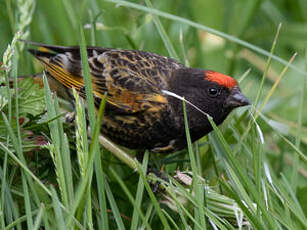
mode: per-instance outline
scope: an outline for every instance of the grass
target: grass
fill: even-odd
[[[302,9],[306,8],[304,1],[234,1],[202,1],[149,1],[96,0],[78,1],[46,1],[23,0],[17,3],[7,0],[0,10],[1,28],[0,50],[3,55],[0,73],[0,178],[0,229],[213,229],[307,229],[307,197],[306,167],[307,155],[306,101],[305,78],[307,74],[306,31],[307,18]],[[98,134],[102,120],[105,100],[102,101],[99,112],[95,112],[87,62],[81,61],[85,77],[90,136],[87,131],[84,107],[85,102],[75,94],[77,112],[75,125],[64,123],[63,114],[71,108],[65,101],[52,94],[45,77],[43,89],[33,83],[33,79],[17,80],[17,76],[37,73],[42,69],[27,53],[19,38],[61,45],[80,45],[82,61],[87,59],[86,45],[145,50],[172,57],[193,67],[213,69],[231,75],[240,80],[240,85],[245,95],[253,102],[253,107],[235,110],[219,128],[211,120],[214,131],[194,144],[190,142],[188,125],[186,121],[187,149],[174,154],[161,156],[147,152],[141,164],[134,159],[134,151],[120,148]],[[168,183],[152,174],[146,174],[148,163],[162,169],[169,178]],[[160,193],[154,193],[149,182],[158,184]],[[7,87],[9,81],[14,81],[13,88]],[[209,33],[219,36],[213,38]],[[190,115],[185,113],[185,120]]]

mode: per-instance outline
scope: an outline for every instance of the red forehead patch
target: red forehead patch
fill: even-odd
[[[237,81],[233,78],[227,75],[225,75],[221,73],[209,70],[207,71],[205,71],[205,76],[206,80],[218,83],[218,84],[230,89],[237,85]]]

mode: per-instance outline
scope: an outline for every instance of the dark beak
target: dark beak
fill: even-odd
[[[226,104],[225,102],[226,107],[229,107],[234,108],[243,106],[248,105],[250,105],[250,103],[248,99],[244,96],[239,87],[235,87],[233,88],[232,88],[231,92],[227,99],[226,100]]]

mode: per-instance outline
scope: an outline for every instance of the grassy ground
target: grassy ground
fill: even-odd
[[[307,229],[307,197],[307,111],[305,83],[307,75],[307,26],[306,1],[302,0],[217,0],[171,1],[130,0],[46,1],[24,0],[14,1],[7,0],[0,2],[0,51],[3,55],[0,76],[0,158],[0,229],[212,229]],[[52,96],[47,83],[42,89],[29,78],[17,84],[16,76],[40,72],[41,68],[26,51],[24,44],[15,40],[19,38],[59,45],[80,45],[83,50],[86,44],[99,46],[146,50],[177,59],[189,66],[211,69],[231,75],[240,81],[241,89],[254,105],[248,109],[244,108],[234,111],[225,122],[211,133],[183,151],[165,156],[146,153],[141,166],[133,158],[133,152],[121,149],[99,136],[99,127],[102,116],[95,116],[92,104],[88,103],[92,142],[89,143],[85,125],[83,103],[77,96],[77,117],[75,125],[63,123],[63,112],[71,109],[69,103]],[[154,193],[148,183],[148,179],[154,182],[160,179],[145,173],[148,163],[162,169],[170,176],[170,182],[160,181],[160,193]],[[11,80],[15,80],[13,88],[6,87]],[[88,83],[85,91],[91,92]],[[103,114],[103,103],[99,114]],[[92,98],[88,92],[88,102]]]

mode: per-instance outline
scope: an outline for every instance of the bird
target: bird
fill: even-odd
[[[184,113],[182,101],[171,95],[182,97],[187,101],[186,110],[191,140],[193,143],[213,130],[213,129],[205,113],[212,117],[217,126],[222,123],[234,108],[250,105],[249,100],[241,91],[237,81],[228,75],[211,70],[194,68],[190,68],[171,58],[145,51],[86,46],[95,105],[98,109],[105,92],[107,92],[105,114],[101,129],[101,133],[118,145],[140,151],[150,150],[152,152],[169,154],[183,149],[187,146],[184,118]],[[78,92],[81,97],[86,98],[82,67],[79,46],[64,46],[50,45],[28,41],[34,48],[27,49],[42,65],[47,74],[61,86],[62,94],[70,95],[73,88]]]

